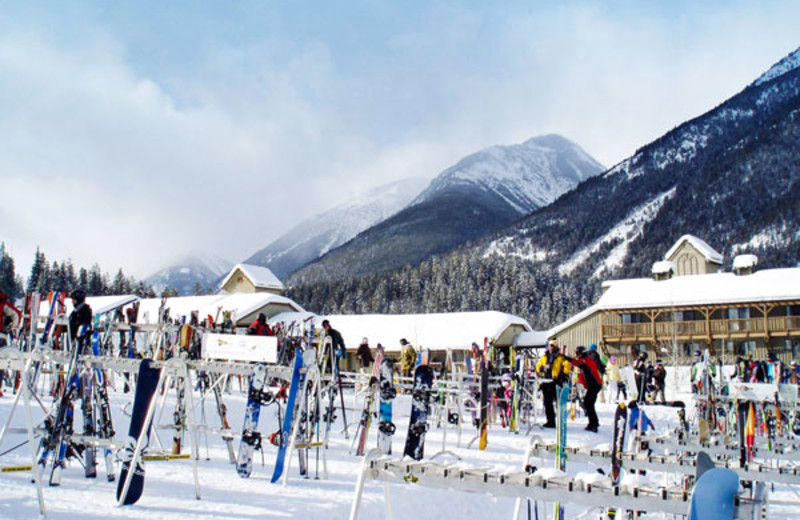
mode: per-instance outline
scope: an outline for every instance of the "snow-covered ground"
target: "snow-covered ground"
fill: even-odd
[[[195,499],[191,461],[147,462],[144,495],[136,505],[118,508],[115,501],[116,483],[106,482],[103,464],[99,466],[97,479],[85,479],[80,465],[73,461],[64,473],[61,487],[44,487],[48,517],[56,519],[229,519],[348,518],[362,459],[349,453],[361,398],[346,390],[350,441],[341,430],[341,417],[332,433],[331,446],[327,451],[328,479],[322,478],[322,460],[319,467],[320,479],[315,479],[315,453],[311,454],[311,479],[298,476],[296,455],[292,461],[288,485],[270,484],[276,449],[265,441],[263,466],[257,452],[253,474],[249,479],[241,479],[229,462],[225,443],[217,435],[200,436],[199,480],[202,499]],[[513,500],[488,495],[431,489],[411,484],[390,485],[393,518],[400,520],[468,518],[512,518]],[[462,459],[458,465],[508,472],[521,470],[528,437],[524,434],[510,434],[497,424],[490,427],[488,448],[484,451],[466,447],[476,430],[465,426],[460,441],[454,427],[450,426],[444,443],[444,430],[432,427],[427,435],[426,457],[446,448]],[[30,473],[0,473],[0,519],[24,519],[37,517],[39,509]],[[595,434],[584,430],[586,419],[580,416],[568,424],[568,444],[572,446],[611,446],[613,403],[598,403],[601,429]],[[359,519],[385,518],[384,487],[380,482],[367,481]],[[393,445],[394,454],[402,453],[410,408],[410,396],[400,395],[395,401],[394,410],[397,429]],[[770,519],[798,518],[799,494],[785,486],[775,490],[773,498],[795,504],[770,507]],[[126,436],[128,418],[122,411],[133,395],[113,391],[114,417],[118,441]],[[660,432],[666,432],[679,424],[674,408],[652,406],[646,410]],[[234,391],[226,396],[232,425],[241,425],[245,401],[244,395],[234,384]],[[0,457],[0,466],[30,464],[30,451],[26,445]],[[274,405],[263,409],[260,430],[267,433],[278,430]],[[205,418],[210,426],[218,425],[212,395],[204,399]],[[0,401],[0,419],[4,424],[10,414],[13,397],[8,393]],[[1,453],[25,440],[24,435],[11,434],[0,447]],[[570,474],[595,470],[586,464],[568,463],[567,470]],[[535,427],[532,432],[547,441],[554,440],[555,432]],[[165,447],[171,446],[172,430],[161,429],[158,436]],[[574,518],[586,507],[566,505],[567,518]],[[12,426],[24,426],[24,415],[19,408],[14,415]],[[668,477],[654,471],[647,476],[657,484],[663,484]],[[170,422],[173,409],[169,399],[161,423]],[[197,418],[201,420],[200,394],[196,392]],[[373,424],[369,445],[374,446],[377,427]],[[553,510],[540,504],[539,518]],[[667,399],[684,398],[689,402],[688,396],[668,393]],[[552,462],[534,460],[535,465],[551,466]],[[81,420],[76,419],[76,430],[80,431]],[[449,455],[444,461],[457,462]],[[151,442],[151,450],[157,447],[157,442]],[[646,518],[662,518],[658,514]]]

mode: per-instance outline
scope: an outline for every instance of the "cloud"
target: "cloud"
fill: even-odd
[[[609,166],[686,119],[706,111],[740,89],[797,45],[794,23],[799,8],[781,2],[771,9],[719,2],[710,7],[681,2],[672,7],[587,2],[513,2],[488,8],[444,2],[406,6],[356,2],[343,11],[320,6],[315,18],[291,5],[240,4],[221,13],[204,4],[188,15],[179,9],[106,10],[89,6],[70,14],[36,11],[0,16],[0,182],[6,197],[0,211],[0,234],[20,266],[28,265],[38,244],[52,260],[70,257],[79,265],[91,264],[144,276],[187,251],[206,251],[237,262],[296,224],[374,186],[405,177],[433,176],[462,157],[492,144],[508,144],[549,132],[564,134]]]

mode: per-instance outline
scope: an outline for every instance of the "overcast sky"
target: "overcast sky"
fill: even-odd
[[[0,236],[26,278],[37,244],[51,261],[69,258],[77,265],[146,276],[182,254],[195,250],[239,262],[302,220],[377,185],[403,178],[435,175],[465,155],[491,145],[516,143],[549,132],[570,138],[608,167],[682,122],[710,109],[740,90],[800,44],[800,1],[520,1],[472,2],[387,0],[170,2],[137,0],[128,2],[1,2],[0,32]]]

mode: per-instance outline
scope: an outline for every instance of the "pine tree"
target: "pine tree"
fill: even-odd
[[[4,242],[0,242],[0,291],[4,292],[8,298],[12,302],[16,299],[22,297],[22,287],[19,278],[15,272],[15,264],[13,258],[7,253]]]

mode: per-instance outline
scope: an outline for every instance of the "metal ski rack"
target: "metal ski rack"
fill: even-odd
[[[41,468],[37,463],[37,450],[34,438],[35,432],[30,400],[32,392],[30,386],[29,374],[32,365],[37,356],[33,355],[26,357],[14,346],[0,347],[0,369],[19,371],[22,378],[22,383],[16,397],[7,421],[0,433],[0,447],[7,432],[11,431],[9,427],[20,398],[23,397],[24,403],[26,427],[24,431],[27,435],[31,456],[31,469],[36,486],[37,498],[41,515],[46,517],[46,511],[41,476]]]

